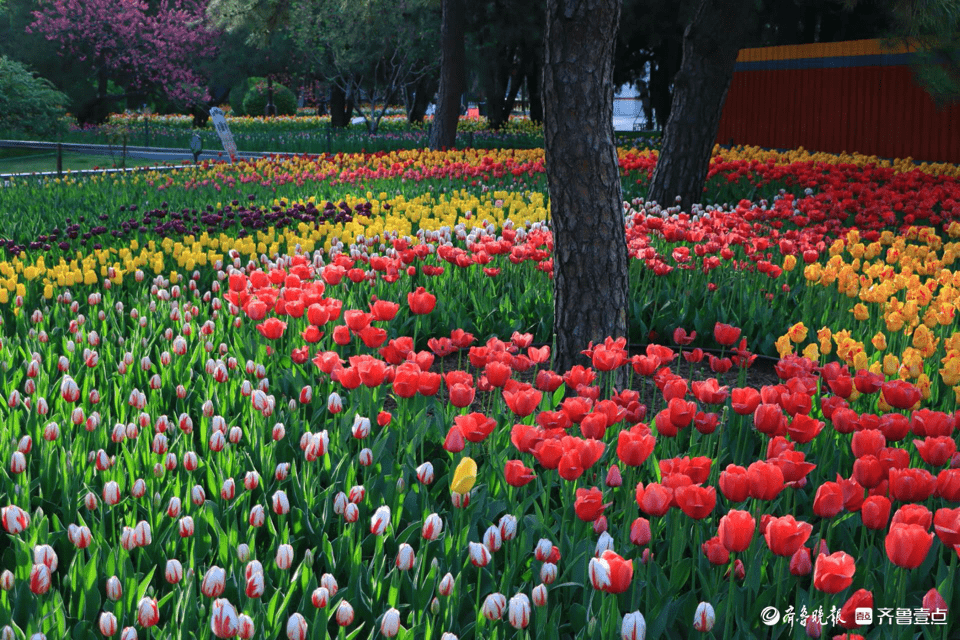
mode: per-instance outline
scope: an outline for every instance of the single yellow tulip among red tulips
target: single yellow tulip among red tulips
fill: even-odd
[[[451,484],[451,491],[455,493],[464,494],[469,493],[476,482],[477,466],[475,461],[469,457],[465,457],[459,464],[456,469]]]

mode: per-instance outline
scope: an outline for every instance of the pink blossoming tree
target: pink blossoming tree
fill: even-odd
[[[97,85],[97,101],[125,98],[129,94],[155,94],[186,106],[207,100],[206,80],[200,72],[200,62],[216,53],[215,43],[218,33],[205,18],[206,0],[161,0],[157,3],[138,0],[41,0],[40,10],[34,12],[34,22],[27,28],[27,32],[36,32],[61,45],[60,54],[88,64]],[[107,96],[108,81],[112,81],[129,93]]]

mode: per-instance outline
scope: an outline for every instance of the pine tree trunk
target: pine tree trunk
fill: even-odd
[[[329,102],[331,118],[331,127],[344,128],[349,124],[349,115],[346,109],[346,93],[342,88],[335,84],[330,87],[330,102]]]
[[[530,120],[534,122],[542,123],[543,119],[543,106],[541,88],[542,65],[538,63],[535,67],[527,76],[527,82],[530,104]]]
[[[562,372],[577,364],[590,363],[580,352],[591,343],[627,335],[628,265],[620,176],[612,122],[613,106],[613,61],[622,0],[548,0],[543,81],[545,148],[554,244],[554,332],[556,341],[554,369]]]
[[[431,149],[452,148],[456,146],[456,135],[462,95],[465,89],[465,38],[466,0],[443,0],[442,5],[441,40],[441,75],[438,102],[430,132],[429,145]]]
[[[678,195],[683,211],[689,211],[691,205],[701,200],[723,106],[732,78],[738,51],[754,21],[755,15],[753,0],[702,0],[684,34],[682,64],[674,80],[674,87],[669,120],[664,132],[663,143],[647,197],[665,206],[673,206]]]

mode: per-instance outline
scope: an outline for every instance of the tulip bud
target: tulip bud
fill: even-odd
[[[434,479],[434,471],[432,463],[426,462],[416,468],[416,474],[419,482],[428,485],[432,483]]]
[[[386,637],[392,638],[398,634],[400,626],[400,615],[398,610],[394,608],[390,608],[384,615],[381,622],[381,633]]]
[[[430,609],[431,613],[435,615],[439,613],[440,609],[440,603],[438,598],[434,597],[431,601],[430,605]]]
[[[359,518],[359,509],[356,504],[352,503],[348,503],[345,508],[343,516],[346,523],[355,523]]]
[[[336,620],[339,625],[343,627],[350,625],[354,619],[354,611],[352,606],[346,600],[342,600],[336,612]]]
[[[612,537],[605,530],[599,538],[595,548],[595,554],[598,558],[604,551],[610,550],[613,551],[615,543]]]
[[[289,501],[284,491],[279,490],[273,495],[272,499],[273,511],[279,515],[284,515],[290,512],[290,507]]]
[[[106,637],[110,637],[117,633],[117,618],[113,613],[107,612],[102,612],[99,618],[98,623],[99,629],[102,635]]]
[[[540,573],[540,578],[542,582],[548,585],[552,584],[556,580],[558,573],[557,565],[548,562],[542,565]]]
[[[175,559],[169,559],[166,564],[165,571],[165,578],[169,584],[174,584],[179,583],[183,576],[183,568],[181,563]]]
[[[212,598],[218,598],[223,592],[225,588],[225,583],[226,577],[225,570],[217,566],[213,566],[208,569],[203,578],[201,583],[200,590],[204,596]]]
[[[120,640],[138,640],[136,629],[133,627],[126,627],[121,631]]]
[[[240,562],[245,562],[248,560],[250,552],[249,546],[245,543],[240,543],[237,548],[237,556]]]
[[[396,566],[399,570],[404,571],[412,569],[415,562],[415,553],[411,545],[407,543],[402,543],[399,548],[395,563]]]
[[[455,583],[455,581],[451,573],[448,572],[444,575],[439,584],[437,590],[439,595],[446,597],[452,594]]]
[[[288,640],[304,640],[307,636],[308,626],[306,621],[302,615],[298,613],[294,613],[288,620],[286,631]]]
[[[144,597],[140,601],[137,610],[137,620],[139,625],[143,627],[151,627],[156,625],[159,621],[159,613],[157,601],[153,599]]]
[[[4,570],[0,576],[0,589],[5,591],[9,591],[14,588],[15,579],[14,574],[8,570]]]
[[[384,506],[380,506],[376,511],[374,515],[371,519],[370,532],[375,535],[382,535],[385,531],[390,521],[391,515],[390,507]]]
[[[292,546],[288,544],[281,544],[278,548],[276,556],[276,565],[282,570],[288,570],[292,565],[294,552]]]
[[[622,640],[644,640],[646,633],[646,624],[643,616],[638,610],[625,615],[622,622],[621,631],[621,636]]]
[[[367,467],[373,465],[373,451],[369,448],[364,448],[359,452],[358,457],[358,461],[361,466]]]
[[[700,602],[694,615],[694,628],[698,631],[703,632],[707,632],[711,631],[715,623],[715,612],[713,607],[710,603],[704,602]]]
[[[553,551],[553,545],[551,541],[546,539],[540,539],[535,548],[535,556],[537,560],[544,562],[549,559]]]
[[[51,584],[51,580],[50,571],[46,565],[42,564],[34,564],[29,577],[29,587],[31,592],[37,595],[43,595],[49,591]]]
[[[262,571],[257,571],[251,574],[248,573],[245,589],[245,594],[250,598],[256,599],[261,597],[264,593],[265,587],[264,577]]]
[[[338,591],[338,584],[335,578],[332,574],[326,573],[321,576],[320,582],[320,586],[325,588],[328,590],[330,597],[334,597]]]
[[[485,618],[492,621],[501,619],[503,613],[507,606],[507,601],[505,596],[499,593],[490,593],[485,599],[482,608],[482,612]]]
[[[328,605],[330,596],[329,591],[323,587],[319,587],[311,594],[311,601],[314,607],[319,608],[324,608]]]
[[[469,555],[471,564],[478,567],[483,567],[490,563],[491,557],[489,549],[481,543],[469,542]]]
[[[216,599],[212,606],[211,625],[211,629],[214,635],[218,638],[232,638],[238,634],[240,630],[240,620],[235,607],[227,599]]]
[[[263,505],[255,505],[250,509],[249,520],[249,524],[254,527],[262,527],[265,523],[265,515]]]
[[[108,599],[112,601],[119,601],[122,597],[122,587],[119,578],[115,576],[111,576],[107,581],[106,586],[106,594]]]
[[[534,606],[542,607],[546,605],[548,600],[547,593],[547,589],[545,584],[541,584],[533,588],[531,595],[531,599]]]
[[[502,541],[508,541],[512,540],[516,537],[517,529],[517,521],[516,517],[510,514],[506,514],[501,517],[498,525],[500,530]]]
[[[529,622],[531,611],[530,601],[526,594],[520,593],[510,599],[508,615],[510,624],[516,629],[526,628]]]
[[[240,614],[238,620],[239,625],[238,630],[237,637],[241,638],[241,640],[251,640],[255,634],[256,631],[254,621],[247,614]]]
[[[427,540],[434,541],[438,539],[443,529],[443,524],[442,520],[438,514],[432,512],[424,521],[422,529],[422,537]]]

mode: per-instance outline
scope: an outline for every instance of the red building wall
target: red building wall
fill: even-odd
[[[905,50],[882,50],[876,40],[741,50],[718,130],[717,142],[721,144],[741,144],[784,149],[802,147],[809,150],[837,153],[855,152],[889,158],[911,157],[921,161],[960,163],[960,104],[940,110],[925,91],[916,84],[910,65],[911,53]]]

